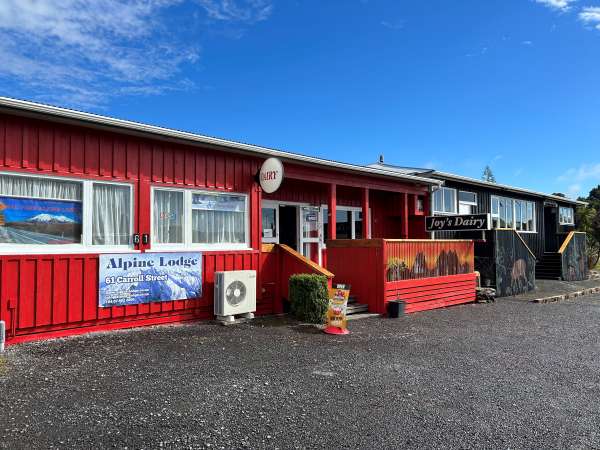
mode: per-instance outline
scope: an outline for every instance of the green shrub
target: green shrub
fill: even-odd
[[[325,322],[329,301],[327,277],[322,275],[310,274],[294,274],[289,279],[289,298],[292,313],[300,320],[306,322],[319,324]]]

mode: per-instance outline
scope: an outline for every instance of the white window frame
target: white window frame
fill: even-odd
[[[261,209],[273,209],[276,211],[275,220],[275,229],[276,235],[270,238],[262,237],[263,232],[262,223],[261,219],[261,238],[263,243],[275,243],[275,244],[279,243],[279,234],[280,218],[279,207],[280,203],[275,201],[263,200],[262,202]]]
[[[460,214],[460,205],[467,205],[472,206],[476,211],[478,196],[476,192],[475,192],[464,190],[459,190],[457,194],[458,205],[457,210],[458,214]],[[474,195],[475,199],[474,202],[464,201],[460,200],[460,193],[462,192]],[[473,212],[473,208],[472,207],[472,212],[469,214],[475,214],[475,212]]]
[[[494,227],[497,229],[513,229],[519,233],[529,234],[533,234],[537,233],[537,220],[536,205],[535,201],[529,200],[518,199],[514,198],[495,195],[490,196],[490,213],[493,225],[494,220],[497,219],[499,225],[500,215],[498,210],[498,214],[495,214],[493,210],[493,203],[495,198],[499,203],[501,199],[512,202],[512,219],[513,223],[512,227],[506,227],[502,228],[498,227]],[[516,223],[516,207],[517,201],[527,206],[528,202],[532,204],[533,221],[533,230],[518,230]],[[527,210],[527,207],[524,208]]]
[[[0,254],[39,254],[100,253],[118,253],[141,252],[135,249],[132,240],[134,225],[134,191],[132,183],[92,179],[86,179],[22,172],[0,171],[0,175],[42,179],[50,179],[59,181],[74,182],[81,184],[82,190],[82,236],[81,243],[67,244],[24,244],[0,243]],[[93,184],[101,184],[128,187],[130,195],[130,243],[123,245],[92,245],[93,195]],[[9,196],[17,198],[36,198],[23,196]],[[46,198],[46,200],[64,201],[62,199]]]
[[[575,212],[573,207],[559,206],[559,225],[575,225]],[[562,220],[564,216],[563,215],[561,211],[565,211],[563,210],[569,210],[570,212],[569,216],[571,217],[571,221],[570,222],[566,222]]]
[[[336,205],[336,212],[341,211],[352,212],[351,237],[352,240],[356,239],[356,233],[355,224],[358,219],[358,213],[362,211],[362,207],[344,206]],[[322,230],[321,235],[323,236],[322,240],[324,241],[326,223],[323,217],[322,219]],[[328,204],[321,204],[321,214],[328,209]],[[369,212],[368,216],[369,224],[371,219],[371,208],[369,208]],[[365,216],[363,213],[363,233],[365,229]],[[370,235],[367,237],[363,237],[360,239],[369,239],[372,237]],[[372,229],[369,225],[369,231]]]
[[[458,214],[458,189],[449,187],[443,186],[433,192],[431,196],[431,210],[433,211],[433,215],[454,215]],[[453,211],[444,211],[445,207],[445,198],[444,191],[448,191],[446,190],[452,191],[454,200],[454,207]],[[441,192],[442,200],[442,211],[435,210],[435,196],[437,192]]]
[[[230,191],[206,190],[201,190],[193,188],[162,186],[151,186],[151,247],[147,252],[153,252],[169,250],[214,251],[245,250],[251,250],[250,243],[250,225],[249,194]],[[245,243],[226,243],[204,244],[192,242],[192,200],[193,194],[201,194],[231,196],[243,196],[245,200]],[[183,192],[183,243],[159,243],[155,241],[154,224],[154,193],[158,190],[176,192]]]

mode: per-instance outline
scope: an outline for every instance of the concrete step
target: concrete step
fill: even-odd
[[[353,303],[352,304],[348,304],[346,312],[347,316],[348,315],[363,313],[368,312],[368,305],[365,304]]]

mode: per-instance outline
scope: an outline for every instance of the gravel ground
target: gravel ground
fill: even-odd
[[[504,298],[492,304],[474,304],[415,314],[395,320],[377,318],[351,322],[351,336],[335,337],[322,334],[314,328],[279,319],[258,320],[250,325],[223,327],[207,323],[112,332],[10,347],[0,360],[0,448],[324,448],[583,448],[600,447],[600,296],[591,296],[561,303],[542,305]]]

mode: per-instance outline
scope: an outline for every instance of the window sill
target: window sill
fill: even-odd
[[[80,254],[99,254],[122,253],[141,253],[141,251],[133,248],[129,248],[115,247],[116,248],[105,247],[97,248],[99,247],[59,248],[42,249],[36,248],[30,248],[8,247],[4,248],[0,245],[0,255],[5,256],[36,255],[67,255],[71,254],[75,255]]]
[[[174,245],[169,245],[153,244],[152,248],[146,250],[146,253],[175,252],[222,252],[245,251],[252,251],[254,249],[246,245],[239,246],[235,245],[205,246],[196,246]]]

